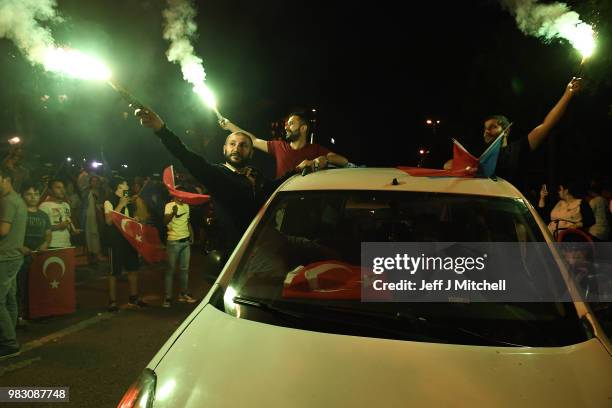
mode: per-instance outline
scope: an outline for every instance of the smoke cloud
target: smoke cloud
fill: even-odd
[[[163,11],[164,22],[163,29],[163,38],[171,42],[166,54],[169,61],[180,65],[183,74],[183,78],[195,86],[201,86],[204,82],[206,77],[201,58],[195,55],[191,41],[195,36],[197,31],[197,27],[194,20],[196,12],[190,0],[167,0],[168,8]]]
[[[55,9],[56,5],[56,0],[0,0],[0,38],[5,38],[12,40],[29,61],[33,63],[42,63],[44,52],[47,48],[54,45],[54,41],[49,28],[42,26],[41,22],[58,22],[62,20]]]
[[[548,43],[555,39],[562,38],[568,40],[571,44],[585,55],[590,54],[594,46],[593,37],[593,30],[591,26],[581,20],[579,14],[570,10],[566,4],[562,3],[540,4],[535,0],[502,0],[502,6],[514,15],[519,28],[523,33],[540,38]]]

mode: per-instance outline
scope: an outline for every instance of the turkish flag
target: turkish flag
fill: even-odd
[[[75,312],[76,301],[75,292],[75,247],[66,248],[43,251],[33,253],[33,260],[29,272],[29,318],[35,318],[44,316],[61,315]]]
[[[357,300],[361,298],[361,268],[341,261],[333,260],[327,260],[299,267],[292,271],[286,276],[282,293],[282,298],[303,298],[347,300],[352,299]]]
[[[451,170],[410,167],[397,167],[401,170],[413,176],[432,177],[473,177],[477,176],[484,177],[490,177],[494,175],[504,136],[509,131],[511,124],[509,124],[488,147],[482,155],[478,158],[469,153],[463,145],[453,138],[453,160]]]
[[[153,226],[140,223],[135,219],[112,210],[111,215],[114,225],[143,258],[147,263],[155,263],[164,260],[166,256],[166,251],[160,240],[157,229]]]
[[[169,194],[180,199],[184,202],[190,205],[198,205],[206,203],[210,200],[210,195],[199,194],[182,191],[175,188],[173,165],[165,168],[163,174],[163,181],[169,192]]]

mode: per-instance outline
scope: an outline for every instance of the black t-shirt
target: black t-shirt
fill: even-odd
[[[113,222],[111,225],[106,225],[105,232],[105,237],[106,245],[112,248],[116,248],[120,247],[131,246],[131,245],[119,230]],[[118,207],[120,199],[117,195],[113,193],[108,199],[107,201],[109,201],[114,209]],[[135,213],[135,207],[131,203],[126,206],[130,217],[133,217]]]
[[[37,212],[32,212],[28,211],[27,215],[25,239],[24,240],[24,246],[32,250],[37,250],[43,243],[45,239],[47,231],[50,230],[51,226],[49,218],[47,214],[40,210],[35,211]]]
[[[500,177],[503,178],[518,187],[522,182],[522,175],[527,164],[530,150],[528,138],[524,137],[508,143],[507,146],[501,148],[497,163],[496,171],[495,174]]]

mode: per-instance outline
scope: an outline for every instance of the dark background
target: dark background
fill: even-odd
[[[272,124],[296,108],[317,109],[317,141],[348,157],[351,162],[367,166],[414,165],[419,161],[418,151],[422,146],[430,152],[422,164],[438,168],[450,156],[452,136],[479,154],[483,115],[502,112],[514,122],[513,137],[523,137],[542,120],[577,70],[581,58],[566,41],[548,44],[520,33],[512,16],[502,9],[497,1],[398,3],[384,1],[375,3],[265,0],[261,1],[209,0],[196,2],[199,38],[194,42],[197,54],[203,58],[208,82],[218,98],[220,111],[235,123],[265,139],[270,137]],[[99,160],[101,149],[114,167],[126,163],[133,174],[159,172],[172,160],[149,131],[141,128],[118,96],[106,84],[61,78],[29,64],[11,42],[0,39],[0,88],[0,142],[18,132],[24,140],[29,162],[61,162],[66,156]],[[167,43],[161,38],[163,1],[58,0],[58,9],[65,22],[51,26],[58,44],[68,45],[99,56],[110,65],[116,79],[143,101],[153,107],[188,144],[212,160],[220,160],[224,132],[217,127],[214,115],[204,106],[181,76],[180,67],[166,61]],[[548,143],[534,154],[528,169],[536,180],[570,172],[587,176],[608,173],[607,159],[612,151],[610,25],[612,18],[610,1],[567,2],[585,21],[598,25],[598,49],[584,70],[588,83],[584,92],[574,100]],[[271,174],[273,160],[258,152],[255,162]],[[427,118],[442,121],[435,133],[424,123]]]

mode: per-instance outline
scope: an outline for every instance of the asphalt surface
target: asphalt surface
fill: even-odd
[[[26,327],[18,329],[18,339],[22,347],[22,355],[0,362],[0,387],[24,386],[35,387],[70,387],[70,403],[0,403],[1,406],[20,407],[116,407],[126,390],[174,331],[197,305],[174,302],[170,309],[161,308],[163,288],[162,278],[164,265],[142,266],[140,273],[141,292],[144,300],[151,306],[140,310],[132,310],[123,308],[128,298],[127,280],[118,282],[118,300],[121,310],[116,313],[105,312],[108,301],[107,280],[108,263],[102,263],[93,267],[78,267],[76,273],[77,312],[71,315],[44,318],[29,322]],[[190,276],[190,288],[195,298],[201,299],[207,292],[210,285],[203,277],[203,256],[193,249]],[[175,280],[175,293],[179,289]]]

